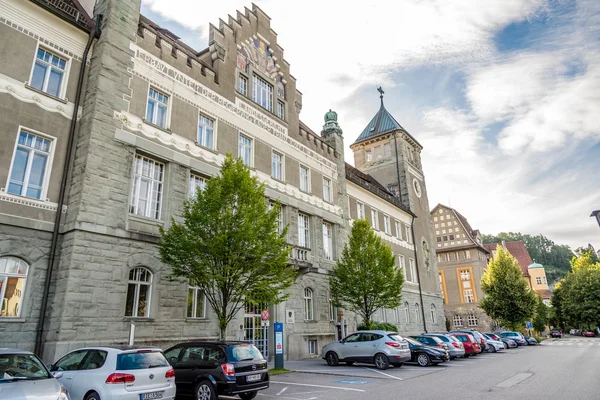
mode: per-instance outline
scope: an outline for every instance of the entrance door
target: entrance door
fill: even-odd
[[[246,303],[245,307],[244,324],[244,340],[255,345],[262,353],[265,359],[268,359],[268,327],[261,327],[261,312],[263,309],[267,309],[266,305],[254,305]]]

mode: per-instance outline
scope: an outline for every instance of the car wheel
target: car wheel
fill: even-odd
[[[355,362],[353,361],[346,361],[345,363],[349,366],[355,365],[354,364]]]
[[[417,359],[418,364],[422,367],[426,367],[432,364],[429,356],[426,354],[420,354]]]
[[[505,343],[503,343],[503,345],[505,349],[509,349],[509,346]]]
[[[257,395],[257,391],[253,391],[255,392],[250,392],[238,394],[241,399],[242,400],[250,400],[254,399]]]
[[[379,353],[375,355],[374,359],[374,363],[377,369],[381,370],[385,370],[389,368],[389,360],[388,358],[385,354]]]
[[[93,392],[89,394],[85,397],[85,400],[101,400],[99,394],[95,393],[97,392]]]
[[[214,387],[211,382],[207,380],[203,380],[197,385],[195,390],[196,400],[217,400],[217,395]]]
[[[496,347],[494,346],[490,346],[491,350],[492,353],[496,353],[497,351]]]
[[[329,366],[336,366],[339,364],[339,360],[338,355],[334,352],[328,352],[326,355],[326,361]]]

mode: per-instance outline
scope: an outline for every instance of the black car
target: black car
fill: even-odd
[[[411,362],[415,362],[419,365],[423,367],[430,366],[428,365],[449,361],[449,356],[447,351],[440,348],[431,347],[413,339],[409,338],[404,339],[409,343],[409,347],[411,351]]]
[[[269,385],[269,377],[267,363],[260,352],[254,345],[243,342],[228,342],[189,342],[181,343],[166,350],[164,354],[175,371],[175,381],[177,389],[177,398],[184,397],[191,397],[204,400],[216,400],[219,395],[238,395],[243,400],[249,400],[255,398],[258,390],[268,389]]]

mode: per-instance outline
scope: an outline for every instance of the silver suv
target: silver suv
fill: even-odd
[[[404,362],[410,361],[411,355],[408,342],[395,332],[381,331],[375,330],[373,331],[361,331],[353,333],[339,341],[330,343],[323,347],[322,352],[322,358],[326,360],[328,365],[333,366],[337,366],[341,360],[350,366],[356,362],[374,364],[379,370],[385,370],[391,365],[398,367],[402,366]]]

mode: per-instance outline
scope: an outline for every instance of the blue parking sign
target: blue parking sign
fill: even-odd
[[[528,329],[532,329],[533,327],[532,322],[528,321],[526,322],[526,326]]]

